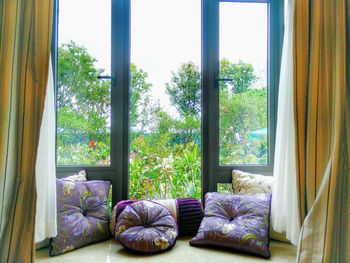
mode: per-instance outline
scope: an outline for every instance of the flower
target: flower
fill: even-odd
[[[176,234],[177,234],[175,230],[173,229],[168,229],[166,233],[166,235],[170,238],[176,238]]]
[[[165,249],[169,247],[169,243],[167,239],[163,237],[159,237],[154,239],[154,244],[162,249]]]
[[[74,182],[69,181],[65,181],[64,183],[63,181],[63,187],[62,191],[64,196],[70,195],[72,188],[73,190],[75,185]]]
[[[225,224],[223,227],[223,234],[226,234],[224,235],[231,233],[236,227],[236,225],[232,224]]]
[[[116,236],[118,237],[121,233],[125,231],[126,229],[125,225],[123,225],[119,226],[119,227],[115,233]]]
[[[90,140],[89,143],[89,147],[96,147],[96,142],[94,140]]]
[[[62,253],[73,250],[75,248],[73,247],[75,246],[72,245],[68,246],[62,250]]]
[[[64,219],[67,223],[71,223],[75,221],[76,219],[74,214],[72,215],[66,215],[65,214]]]
[[[77,226],[73,228],[73,234],[74,236],[78,236],[82,234],[83,230],[82,227],[79,227]]]

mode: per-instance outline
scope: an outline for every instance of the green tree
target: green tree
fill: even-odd
[[[58,90],[57,94],[58,114],[58,164],[92,164],[108,162],[110,147],[110,81],[100,80],[96,77],[104,74],[104,70],[95,66],[96,60],[88,52],[86,48],[72,41],[58,48]],[[141,131],[145,127],[151,114],[148,106],[150,99],[148,93],[152,85],[147,82],[147,73],[132,64],[130,70],[131,79],[130,118],[131,128],[135,128],[139,124]]]
[[[191,116],[195,116],[199,117],[201,108],[200,107],[201,80],[199,68],[192,62],[182,64],[177,72],[172,72],[172,76],[170,82],[166,84],[166,93],[170,96],[170,100],[172,104],[177,110],[181,117]]]
[[[58,163],[63,164],[85,163],[90,164],[99,161],[108,161],[109,153],[109,140],[110,92],[110,85],[109,81],[102,81],[97,79],[97,76],[103,74],[105,70],[94,67],[96,60],[88,54],[87,49],[78,45],[72,41],[61,46],[58,51],[58,90],[57,94],[58,112],[58,132],[57,136],[58,142]],[[76,151],[82,152],[81,158],[73,155]],[[73,149],[73,145],[77,146],[79,149]],[[80,149],[81,145],[85,149]],[[68,150],[67,146],[71,146]]]
[[[135,64],[131,64],[130,69],[130,85],[131,89],[130,104],[130,127],[132,130],[136,128],[139,123],[139,131],[143,132],[147,123],[150,112],[148,106],[150,103],[150,97],[149,92],[152,86],[152,83],[147,82],[148,74],[141,69],[138,69]]]
[[[220,62],[220,78],[231,78],[233,82],[225,82],[220,84],[220,89],[223,90],[229,88],[231,92],[236,93],[241,93],[247,91],[256,82],[257,78],[254,72],[254,69],[252,65],[244,62],[240,60],[238,63],[232,63],[228,60],[224,58]]]

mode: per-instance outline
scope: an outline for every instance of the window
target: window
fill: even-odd
[[[269,150],[267,136],[271,130],[268,126],[267,97],[268,90],[267,79],[267,58],[268,54],[267,45],[268,14],[267,9],[268,3],[219,2],[219,75],[220,79],[219,86],[219,165],[262,164],[268,164]]]
[[[180,0],[88,0],[56,0],[56,22],[54,26],[54,49],[57,98],[57,171],[59,176],[71,173],[80,168],[87,168],[89,179],[111,180],[113,185],[113,202],[130,197],[135,198],[166,198],[180,196],[198,196],[209,191],[230,191],[226,184],[230,182],[232,169],[271,174],[273,165],[275,124],[282,34],[283,30],[283,1],[273,0]],[[169,164],[173,167],[167,175],[160,168]],[[189,94],[192,99],[181,104],[182,94]],[[150,191],[146,189],[151,183],[156,184]],[[178,181],[180,175],[187,180]],[[161,141],[167,136],[166,142]]]
[[[110,80],[100,79],[100,76],[111,75],[111,0],[92,0],[88,1],[80,0],[60,0],[58,8],[59,12],[58,41],[57,68],[57,164],[64,166],[110,166],[110,119],[111,111],[110,107],[111,87]],[[85,12],[76,12],[83,8]]]
[[[150,198],[164,199],[180,197],[192,197],[201,198],[201,151],[200,147],[201,137],[200,131],[201,115],[201,0],[130,0],[130,119],[129,123],[130,147],[129,174],[129,195],[131,199]]]
[[[203,62],[203,99],[204,103],[203,130],[203,185],[204,191],[216,191],[219,185],[222,191],[222,184],[231,182],[231,171],[235,169],[266,174],[272,174],[273,165],[275,133],[276,103],[278,88],[281,46],[281,39],[283,28],[283,1],[267,0],[225,0],[211,1],[203,1]]]

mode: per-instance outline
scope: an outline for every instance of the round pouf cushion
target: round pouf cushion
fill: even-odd
[[[160,252],[172,248],[175,244],[178,233],[176,221],[167,208],[154,202],[143,200],[145,201],[139,201],[129,205],[122,211],[118,217],[115,229],[115,235],[122,245],[131,250],[146,253],[151,253]]]

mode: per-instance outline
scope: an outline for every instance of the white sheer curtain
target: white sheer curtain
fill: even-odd
[[[294,14],[295,0],[285,0],[285,27],[281,67],[278,104],[278,110],[276,134],[276,140],[274,172],[274,179],[272,199],[272,206],[271,217],[274,230],[280,233],[285,232],[287,238],[292,244],[297,245],[299,240],[300,230],[300,225],[297,206],[296,171],[295,146],[295,131],[294,118],[293,95],[293,44]]]
[[[50,64],[46,96],[42,122],[41,126],[37,157],[36,166],[36,179],[37,199],[36,212],[35,235],[35,242],[39,242],[49,237],[56,236],[57,232],[56,211],[56,178],[55,155],[55,105],[54,86],[51,59],[50,58]]]

